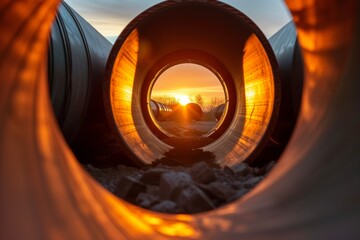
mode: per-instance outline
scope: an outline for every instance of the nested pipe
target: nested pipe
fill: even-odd
[[[358,77],[360,73],[357,60],[360,46],[360,7],[359,1],[306,1],[288,0],[287,3],[295,20],[304,57],[305,74],[304,91],[299,119],[295,132],[285,152],[274,169],[259,185],[243,198],[220,209],[196,215],[168,215],[146,211],[116,198],[91,179],[78,164],[61,135],[51,108],[47,85],[46,62],[48,35],[57,7],[57,0],[19,1],[5,0],[0,3],[0,30],[2,34],[0,45],[0,152],[0,235],[3,239],[208,239],[359,239],[360,235],[358,224],[360,219],[359,198],[360,145],[358,139],[360,115],[356,110],[360,101]]]
[[[258,27],[248,18],[237,10],[220,2],[208,1],[171,1],[159,4],[142,13],[126,27],[114,45],[109,58],[107,68],[107,79],[104,90],[105,104],[108,118],[114,129],[123,143],[125,150],[130,158],[140,163],[150,164],[155,160],[161,158],[174,147],[166,144],[164,140],[167,136],[158,131],[149,115],[150,103],[150,94],[152,86],[157,77],[164,71],[175,64],[183,62],[189,62],[201,64],[215,73],[224,87],[226,96],[229,101],[226,114],[223,121],[210,137],[215,141],[201,149],[211,152],[214,156],[214,161],[219,164],[231,166],[246,160],[251,162],[269,142],[276,122],[280,104],[280,81],[276,59],[269,43]]]

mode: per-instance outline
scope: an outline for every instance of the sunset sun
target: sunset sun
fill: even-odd
[[[190,99],[189,96],[185,95],[176,95],[175,97],[180,104],[184,106],[189,103],[190,103]]]

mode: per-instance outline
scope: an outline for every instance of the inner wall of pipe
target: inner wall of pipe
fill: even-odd
[[[298,27],[300,43],[304,53],[306,75],[303,103],[297,129],[286,151],[275,168],[266,179],[243,199],[218,210],[195,216],[157,214],[142,210],[115,198],[92,180],[80,167],[62,137],[52,113],[46,83],[45,53],[48,34],[56,9],[57,0],[5,1],[0,7],[7,17],[0,19],[0,29],[5,37],[0,45],[0,52],[8,54],[0,58],[0,75],[4,77],[0,84],[0,96],[4,96],[0,102],[1,132],[0,175],[4,181],[0,181],[1,199],[1,236],[5,239],[158,239],[350,239],[359,239],[359,191],[359,144],[356,127],[360,118],[357,110],[359,99],[357,78],[360,74],[357,60],[360,40],[360,6],[357,1],[287,1]],[[9,106],[15,106],[9,112]]]
[[[264,136],[268,128],[271,118],[274,117],[275,86],[273,73],[271,64],[267,56],[267,53],[259,40],[253,33],[248,39],[245,45],[243,59],[244,89],[241,93],[245,95],[245,103],[240,105],[235,114],[234,119],[227,132],[216,141],[203,149],[206,151],[215,152],[219,163],[231,166],[239,162],[247,159],[261,143]],[[242,128],[238,128],[239,124],[244,123]]]
[[[145,163],[149,164],[156,159],[164,156],[160,153],[165,153],[171,149],[170,146],[166,145],[149,130],[142,116],[140,104],[140,89],[136,84],[135,79],[137,72],[137,67],[139,59],[139,32],[135,28],[126,39],[116,58],[113,69],[110,86],[110,99],[112,112],[119,134],[128,148],[135,156],[133,158],[136,162],[138,158]]]
[[[271,121],[275,121],[278,109],[276,103],[280,97],[278,87],[277,66],[271,49],[263,34],[246,16],[236,10],[224,8],[215,3],[188,2],[190,3],[172,3],[158,11],[154,8],[147,11],[134,20],[123,32],[113,47],[111,55],[117,57],[108,61],[108,71],[111,76],[105,96],[109,94],[110,116],[131,157],[147,164],[162,157],[172,148],[160,140],[151,132],[144,119],[141,109],[141,93],[147,74],[156,63],[166,56],[181,50],[193,50],[211,55],[225,66],[233,79],[236,103],[234,115],[228,129],[213,143],[202,149],[211,152],[215,155],[215,162],[221,165],[234,165],[245,160],[259,152],[266,141],[265,136],[272,132],[272,126]],[[188,59],[197,58],[190,53]]]

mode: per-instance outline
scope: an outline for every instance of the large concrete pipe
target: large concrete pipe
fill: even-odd
[[[102,102],[102,84],[104,77],[104,65],[111,46],[109,42],[64,2],[59,9],[52,31],[49,55],[49,78],[52,101],[58,121],[63,133],[75,152],[82,162],[92,162],[92,158],[96,155],[102,155],[106,152],[110,152],[108,148],[109,142],[116,141],[117,135],[110,131],[104,115],[104,110]],[[280,109],[280,118],[269,123],[276,126],[274,133],[270,133],[265,137],[281,144],[275,148],[267,141],[258,142],[254,144],[265,145],[257,147],[258,153],[262,148],[266,149],[259,155],[263,162],[277,159],[288,140],[294,126],[296,115],[290,103],[294,102],[299,103],[299,93],[295,99],[288,89],[294,89],[294,77],[290,79],[286,74],[282,74],[282,93],[281,104],[276,103],[275,107]],[[296,39],[295,30],[285,27],[272,38],[276,44],[272,44],[281,67],[280,73],[287,73],[292,66],[288,66],[288,59],[289,52],[294,52],[294,43]],[[126,162],[123,155],[115,156],[120,152],[116,151],[116,154],[112,154],[104,160],[104,164],[114,164]],[[169,116],[170,112],[163,111],[154,118],[158,120],[164,120],[164,113]],[[222,131],[217,131],[217,137],[228,129],[222,125]],[[154,113],[154,103],[150,101],[149,106]],[[288,48],[284,50],[282,46],[285,41]],[[123,144],[119,143],[117,148],[122,149]],[[158,129],[153,126],[150,120],[151,129]],[[256,106],[255,102],[255,107],[246,111],[252,111]],[[228,123],[232,117],[228,116]],[[240,128],[234,124],[233,128]],[[253,104],[250,100],[247,105]],[[302,70],[298,75],[302,76]],[[227,112],[225,107],[222,111]],[[158,132],[163,133],[159,128]],[[193,55],[189,54],[189,58]],[[181,61],[180,57],[177,61]]]
[[[0,3],[0,33],[0,135],[0,239],[7,239],[307,239],[359,239],[360,205],[359,176],[360,166],[360,144],[358,140],[360,116],[358,109],[360,83],[358,79],[360,72],[357,61],[360,50],[360,2],[353,0],[339,1],[335,0],[317,1],[287,0],[288,5],[293,15],[299,34],[299,42],[303,51],[305,71],[304,91],[298,123],[290,143],[273,171],[254,189],[244,197],[220,209],[196,215],[167,215],[144,210],[118,199],[106,191],[83,171],[70,151],[61,134],[52,111],[47,87],[46,60],[48,36],[56,11],[58,1],[52,0],[15,1],[5,0]]]
[[[95,29],[75,11],[64,2],[62,2],[59,7],[54,23],[51,30],[48,63],[49,80],[50,94],[54,111],[60,127],[65,138],[79,160],[84,163],[90,163],[100,166],[116,165],[120,163],[131,165],[134,164],[127,159],[121,148],[117,135],[112,132],[105,115],[103,99],[103,84],[105,77],[105,67],[112,44]]]
[[[102,90],[102,86],[105,76],[105,66],[112,44],[98,32],[87,22],[64,2],[62,2],[59,8],[51,33],[49,52],[49,81],[52,104],[61,129],[65,137],[70,144],[80,140],[79,132],[83,133],[89,130],[89,126],[97,122],[103,122],[104,116]]]
[[[277,120],[280,100],[280,84],[276,60],[270,45],[263,34],[251,20],[234,8],[216,1],[196,1],[166,1],[155,6],[142,13],[127,26],[114,45],[109,58],[107,69],[108,77],[104,94],[107,114],[120,138],[129,157],[135,161],[148,164],[162,157],[175,146],[168,145],[163,141],[169,137],[157,128],[151,118],[149,111],[151,89],[158,76],[168,68],[178,63],[187,62],[197,63],[207,67],[217,75],[225,90],[226,97],[229,101],[225,117],[220,125],[209,137],[215,140],[202,149],[214,154],[214,161],[219,164],[231,166],[245,160],[253,160],[257,155],[268,143],[274,126]]]

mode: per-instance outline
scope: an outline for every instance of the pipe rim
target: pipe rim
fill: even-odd
[[[38,238],[89,239],[103,238],[110,239],[118,238],[131,239],[149,238],[164,239],[175,238],[204,239],[288,239],[292,238],[323,239],[343,238],[358,239],[360,235],[359,230],[358,192],[352,190],[358,188],[359,168],[359,141],[348,141],[360,118],[359,113],[353,111],[358,105],[359,96],[356,90],[359,86],[356,76],[360,75],[356,60],[358,56],[360,31],[359,4],[355,1],[318,1],[310,2],[287,0],[288,5],[297,21],[297,28],[300,33],[300,44],[305,54],[306,77],[303,103],[308,104],[312,99],[315,106],[302,105],[300,121],[287,151],[270,175],[244,199],[212,212],[194,216],[157,214],[142,210],[115,198],[92,180],[79,166],[62,137],[52,114],[46,86],[45,61],[40,57],[31,59],[8,41],[0,45],[3,55],[11,54],[13,61],[0,57],[2,76],[9,76],[0,82],[0,90],[6,97],[0,106],[2,135],[7,140],[2,142],[1,163],[2,177],[8,181],[1,181],[2,199],[1,210],[4,222],[2,226],[2,236],[12,239]],[[5,33],[30,47],[35,56],[45,54],[47,36],[56,8],[56,1],[21,2],[27,6],[20,14],[13,1],[9,0],[2,7],[10,12],[17,23],[23,23],[35,16],[34,24],[29,26],[29,36],[22,31],[15,32],[7,26],[1,25]],[[342,35],[342,39],[336,39],[328,46],[328,31]],[[321,66],[334,66],[335,74],[326,75]],[[22,88],[13,89],[13,85],[22,86],[32,86],[38,91],[26,91]],[[15,114],[7,110],[10,103],[23,107],[14,109]],[[336,152],[329,148],[338,144],[345,147]],[[18,101],[17,95],[38,101]],[[340,66],[333,62],[337,56],[343,56]],[[33,124],[35,120],[45,120],[42,125]],[[19,130],[26,134],[26,138],[18,137]],[[317,169],[320,164],[328,165],[326,169]],[[314,116],[317,124],[307,120]],[[22,174],[25,167],[29,167],[27,174]],[[320,69],[314,68],[312,63],[317,63]],[[52,13],[46,16],[33,13]],[[22,111],[30,105],[31,111]],[[311,19],[326,21],[307,22]],[[13,114],[20,117],[14,122]],[[37,37],[29,41],[32,33]],[[23,74],[13,73],[14,68]],[[325,132],[332,129],[337,131],[331,133]],[[17,169],[16,174],[8,169]]]
[[[216,125],[205,134],[207,138],[217,139],[225,132],[231,123],[236,109],[236,98],[235,87],[233,83],[233,78],[227,69],[216,57],[212,56],[208,53],[195,50],[180,50],[167,55],[156,62],[147,74],[141,88],[141,105],[143,116],[150,129],[160,140],[171,137],[157,125],[155,119],[151,116],[150,101],[150,96],[154,85],[160,75],[171,67],[184,63],[193,63],[204,67],[215,75],[219,81],[224,91],[226,108],[223,115]]]
[[[145,19],[150,18],[165,11],[184,4],[205,6],[227,14],[237,20],[241,24],[247,24],[255,38],[260,42],[263,50],[266,54],[266,59],[269,61],[272,73],[273,89],[275,97],[273,102],[273,106],[279,106],[281,97],[280,90],[279,70],[275,56],[271,47],[265,36],[259,28],[245,15],[238,10],[226,4],[215,1],[190,0],[185,2],[171,1],[163,2],[153,6],[140,14],[126,26],[115,43],[109,57],[107,64],[106,78],[104,86],[104,102],[105,106],[112,106],[111,93],[111,87],[113,67],[116,62],[119,53],[130,35],[133,34],[137,26],[142,23]],[[204,146],[204,151],[216,151],[216,161],[222,165],[229,165],[231,166],[243,161],[253,162],[265,147],[268,142],[275,125],[276,120],[278,116],[279,107],[273,107],[272,112],[267,124],[261,131],[262,136],[257,138],[258,143],[256,148],[252,149],[237,161],[231,160],[227,160],[223,157],[226,157],[218,147],[221,143],[216,141],[221,136],[225,138],[224,131],[218,131],[212,136],[217,138],[213,143]],[[125,151],[132,160],[141,165],[154,161],[149,158],[147,160],[139,159],[139,154],[136,154],[129,148],[134,148],[127,145],[127,141],[117,126],[117,121],[113,114],[112,107],[105,107],[107,116],[111,126],[119,135],[126,146]],[[159,157],[167,151],[155,152],[155,159]],[[160,148],[170,150],[171,146],[165,144]],[[161,137],[166,137],[154,128],[156,133]],[[156,141],[160,146],[162,141],[158,137]],[[239,125],[238,129],[244,128]],[[138,105],[144,109],[146,107]],[[241,100],[240,104],[244,104]],[[229,153],[227,156],[233,155]],[[149,137],[143,137],[146,139]],[[148,155],[153,153],[148,153]]]

